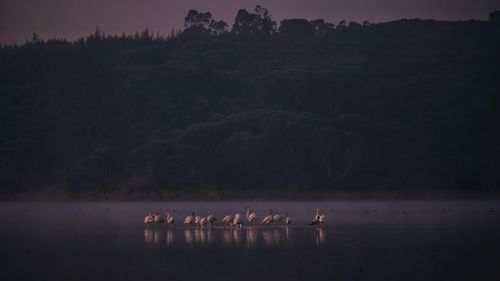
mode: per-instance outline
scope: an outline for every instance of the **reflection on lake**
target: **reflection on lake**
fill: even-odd
[[[324,242],[325,238],[325,230],[322,228],[316,228],[315,236],[316,240],[316,246],[318,246],[322,243]]]
[[[158,246],[160,245],[169,247],[181,244],[192,246],[196,245],[211,244],[223,244],[227,246],[234,246],[245,245],[250,248],[259,244],[266,246],[286,245],[289,241],[290,232],[294,232],[293,227],[285,226],[266,227],[254,226],[250,226],[241,228],[231,227],[206,228],[196,227],[183,227],[175,228],[171,226],[164,227],[159,225],[147,225],[144,229],[144,240],[145,244]],[[317,246],[325,241],[325,231],[324,227],[311,227],[306,231],[311,232],[310,238]],[[304,231],[304,229],[300,230],[295,226],[295,231]],[[176,235],[176,233],[182,233],[182,235]],[[178,237],[176,241],[174,237]]]
[[[500,202],[491,201],[471,202],[449,201],[366,201],[266,202],[180,202],[88,203],[77,202],[63,203],[0,203],[0,250],[0,264],[1,280],[48,280],[52,281],[65,280],[222,280],[315,280],[319,281],[342,280],[498,280],[500,253]],[[294,224],[250,225],[245,221],[242,228],[223,226],[220,220],[224,215],[243,211],[246,205],[262,217],[271,207],[278,213],[288,210]],[[152,210],[162,214],[169,208],[176,211],[176,223],[172,225],[162,224],[143,225],[143,216]],[[192,212],[204,216],[212,214],[219,219],[213,227],[187,226],[180,222]],[[327,223],[321,227],[310,226],[306,224],[316,212],[316,207],[327,216]]]

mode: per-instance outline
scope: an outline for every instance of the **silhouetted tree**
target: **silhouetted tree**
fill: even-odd
[[[258,4],[255,8],[255,13],[259,16],[261,23],[261,32],[268,34],[275,32],[276,28],[276,22],[272,20],[271,15],[267,9],[259,5]]]
[[[198,32],[208,32],[213,35],[219,35],[225,32],[228,25],[223,21],[217,21],[213,19],[210,12],[201,13],[196,10],[190,9],[184,20],[185,21],[184,26],[186,30]]]
[[[336,30],[337,29],[338,30],[342,30],[346,28],[347,28],[346,22],[345,20],[341,20],[337,26]]]
[[[317,20],[312,20],[311,23],[313,25],[315,32],[316,35],[319,36],[323,36],[327,34],[329,32],[334,30],[335,26],[334,24],[326,22],[322,19],[315,19]]]
[[[348,27],[351,28],[358,28],[362,26],[362,25],[356,22],[350,21]]]
[[[33,44],[37,44],[42,42],[42,40],[41,40],[39,35],[36,32],[32,34],[32,36],[31,40],[27,40],[26,43],[27,44],[31,45]]]
[[[210,28],[213,35],[220,35],[226,33],[227,31],[228,24],[225,22],[221,20],[219,21],[212,20],[212,21],[210,24]]]
[[[492,11],[489,15],[489,21],[494,22],[500,22],[500,10],[494,10],[496,11]]]
[[[210,24],[212,21],[212,17],[210,12],[202,13],[198,12],[197,10],[191,9],[186,16],[184,20],[185,21],[184,26],[187,29],[192,29],[207,30],[210,28]]]
[[[95,30],[93,35],[94,39],[101,39],[106,36],[105,35],[102,31],[98,25],[97,27],[96,25]]]
[[[311,36],[315,34],[315,28],[308,20],[302,19],[286,19],[281,21],[280,26],[278,32],[283,35],[295,36],[302,37],[306,37]]]
[[[268,35],[272,34],[276,28],[276,22],[272,20],[271,16],[267,9],[266,9],[258,5],[255,8],[255,13],[249,13],[246,9],[241,9],[238,11],[232,28],[232,33],[240,35],[248,35],[253,34]]]

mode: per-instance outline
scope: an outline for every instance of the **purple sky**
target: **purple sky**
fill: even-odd
[[[275,20],[298,17],[310,19],[321,18],[337,24],[340,20],[380,22],[404,18],[428,18],[446,20],[486,19],[490,11],[500,8],[500,0],[308,0],[263,0],[259,1],[247,0],[0,0],[0,43],[22,42],[36,32],[43,38],[66,38],[72,40],[94,31],[97,25],[108,34],[132,33],[147,28],[167,35],[173,29],[182,28],[184,16],[190,8],[211,12],[214,18],[224,20],[231,25],[237,10],[241,8],[252,9],[257,3],[269,9]]]

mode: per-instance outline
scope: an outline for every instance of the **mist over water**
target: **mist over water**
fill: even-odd
[[[1,203],[0,208],[0,247],[2,251],[0,261],[3,280],[233,280],[373,280],[498,280],[500,272],[496,264],[500,257],[500,210],[498,201],[395,201],[249,202],[174,202],[94,203],[86,202],[56,203]],[[224,226],[219,222],[223,215],[238,212],[243,213],[247,205],[262,218],[270,208],[276,213],[288,212],[293,222],[289,227],[279,223],[270,226],[245,224],[242,228]],[[144,225],[143,218],[149,211],[157,211],[163,215],[168,209],[175,214],[175,225],[157,224]],[[192,212],[202,216],[213,214],[218,220],[214,227],[183,226],[182,222]],[[324,227],[311,227],[306,224],[314,216],[316,207],[328,217]]]

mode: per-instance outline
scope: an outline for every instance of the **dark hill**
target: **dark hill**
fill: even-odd
[[[155,37],[146,32],[135,36],[106,36],[99,32],[76,42],[34,39],[20,46],[1,46],[0,56],[0,192],[5,196],[29,192],[60,191],[73,195],[110,193],[125,194],[178,194],[183,192],[261,190],[367,192],[420,190],[498,192],[500,181],[499,97],[500,93],[500,23],[492,21],[442,22],[427,20],[405,20],[376,24],[342,24],[334,27],[325,23],[301,20],[285,20],[280,28],[242,13],[240,20],[253,20],[264,27],[256,31],[249,30],[241,23],[237,32],[193,24],[183,32],[167,38]]]

